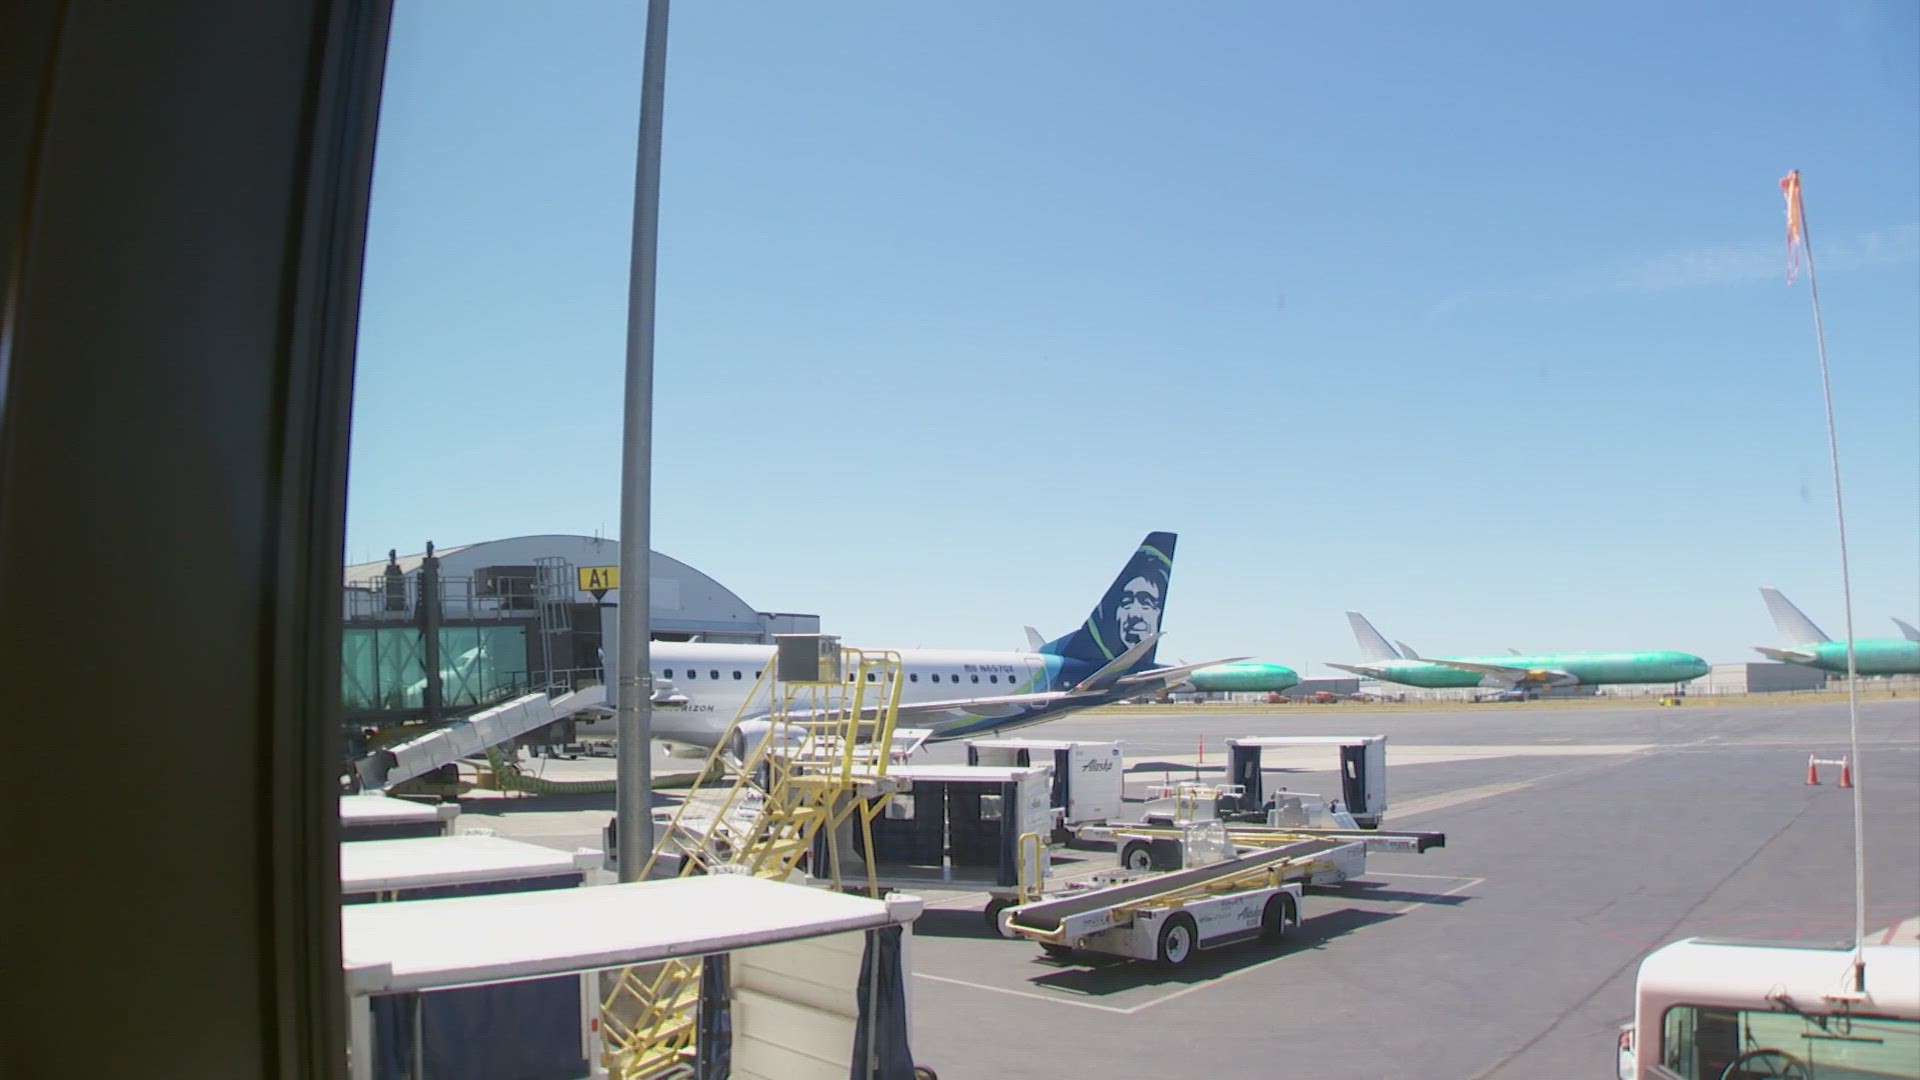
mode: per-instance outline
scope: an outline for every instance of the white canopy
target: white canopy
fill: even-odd
[[[448,804],[430,806],[404,799],[375,794],[340,796],[340,818],[343,826],[359,826],[428,823],[450,819],[458,814],[458,805]]]
[[[468,883],[517,880],[564,875],[580,869],[572,855],[554,849],[493,836],[461,835],[365,841],[340,846],[341,889],[345,895]]]
[[[341,913],[343,958],[349,992],[373,994],[509,981],[716,953],[913,921],[924,906],[920,897],[901,895],[875,900],[737,875],[716,875],[581,888],[346,906]]]

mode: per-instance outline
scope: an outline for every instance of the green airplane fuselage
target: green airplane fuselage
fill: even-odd
[[[1562,674],[1571,676],[1581,685],[1678,683],[1705,675],[1711,667],[1699,657],[1676,651],[1650,651],[1646,652],[1594,652],[1440,658],[1472,664],[1527,671],[1534,676],[1524,681],[1535,684],[1559,684]],[[1360,664],[1383,680],[1428,689],[1507,685],[1498,679],[1478,672],[1423,660],[1393,659]]]
[[[1255,662],[1232,662],[1197,669],[1189,674],[1189,681],[1194,689],[1201,692],[1278,692],[1298,684],[1299,676],[1294,670],[1278,664]]]
[[[1860,675],[1920,674],[1920,641],[1894,638],[1855,640],[1856,669]],[[1847,650],[1845,641],[1829,641],[1793,646],[1790,652],[1812,654],[1809,660],[1789,659],[1789,661],[1844,675],[1847,670]]]

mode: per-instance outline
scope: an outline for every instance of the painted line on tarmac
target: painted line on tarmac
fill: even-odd
[[[1481,877],[1465,879],[1462,884],[1435,895],[1428,899],[1413,902],[1404,907],[1395,910],[1393,914],[1398,915],[1407,914],[1418,908],[1458,894],[1486,882],[1487,878]]]
[[[1011,996],[1127,1016],[1136,1010],[1073,1000],[1061,997],[999,987],[916,971],[913,975],[918,978]]]
[[[1689,751],[1708,746],[1721,747],[1716,736],[1709,737],[1669,746],[1647,746],[1619,755],[1609,755],[1606,760],[1549,773],[1523,781],[1489,785],[1410,800],[1391,814],[1396,823],[1405,818],[1519,792],[1552,780],[1620,766],[1642,758],[1668,753]]]

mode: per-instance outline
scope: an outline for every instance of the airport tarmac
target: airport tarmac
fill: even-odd
[[[1616,1028],[1630,1016],[1634,968],[1650,948],[1693,934],[1844,940],[1853,926],[1851,802],[1831,768],[1818,788],[1805,785],[1806,756],[1841,757],[1848,738],[1844,704],[1546,710],[1515,703],[1430,712],[1357,706],[1288,706],[1265,713],[1137,706],[1066,718],[1023,733],[1053,739],[1118,740],[1125,743],[1131,795],[1167,777],[1219,777],[1227,738],[1240,735],[1389,734],[1389,827],[1446,831],[1448,847],[1417,856],[1373,856],[1364,880],[1307,894],[1304,925],[1278,950],[1253,944],[1202,954],[1176,975],[1143,962],[1049,960],[1033,944],[989,935],[979,895],[930,893],[913,949],[914,1056],[947,1077],[1168,1077],[1218,1073],[1342,1077],[1612,1076]],[[1867,815],[1869,928],[1920,914],[1920,699],[1863,702],[1861,783]],[[557,847],[596,846],[612,800],[468,800],[462,824]],[[1324,795],[1337,792],[1332,757],[1288,753],[1266,783]],[[926,750],[928,761],[964,761],[963,747],[943,744]]]

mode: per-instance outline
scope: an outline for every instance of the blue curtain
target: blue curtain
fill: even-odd
[[[859,1007],[850,1080],[913,1080],[913,1064],[909,1045],[907,1013],[904,992],[902,956],[902,929],[896,925],[869,932],[861,968],[859,988]]]

